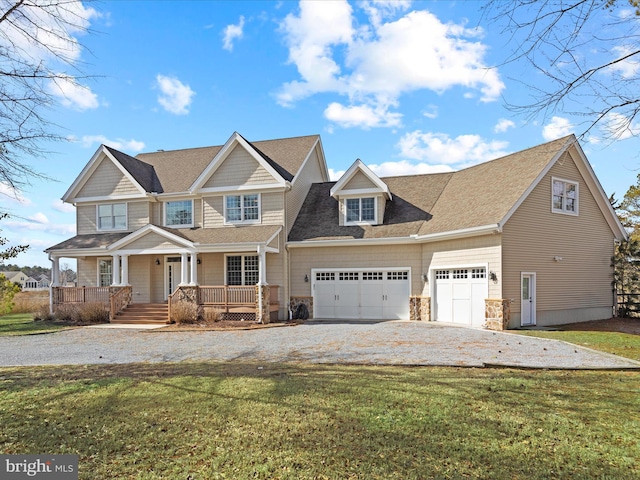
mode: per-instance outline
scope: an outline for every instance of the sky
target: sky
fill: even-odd
[[[535,119],[512,112],[506,105],[528,102],[531,91],[525,83],[544,85],[543,79],[523,63],[503,64],[513,48],[513,40],[497,23],[489,22],[480,10],[484,2],[338,1],[182,1],[107,1],[77,5],[89,32],[69,32],[85,47],[73,53],[73,62],[84,74],[79,87],[61,81],[49,90],[59,102],[46,113],[69,141],[46,146],[52,152],[43,158],[24,158],[25,163],[54,180],[33,180],[20,192],[0,183],[0,209],[12,215],[0,223],[0,236],[9,239],[9,245],[30,244],[30,250],[7,262],[25,266],[51,266],[43,250],[75,235],[75,208],[59,200],[102,143],[129,154],[224,144],[235,130],[251,141],[320,134],[328,166],[334,180],[359,158],[381,177],[458,170],[585,129],[583,121],[560,110]],[[640,160],[640,136],[604,142],[595,131],[581,144],[607,195],[621,197],[636,181]],[[638,74],[640,66],[630,62],[623,73]]]

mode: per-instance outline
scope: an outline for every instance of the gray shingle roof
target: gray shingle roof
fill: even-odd
[[[130,234],[126,232],[121,232],[119,233],[87,234],[83,235],[78,235],[46,249],[45,252],[57,250],[93,249],[96,248],[106,247]]]
[[[163,193],[162,186],[153,166],[139,160],[126,154],[105,145],[105,147],[145,190],[147,192]]]
[[[289,241],[304,241],[358,238],[364,239],[401,237],[434,234],[499,223],[559,151],[566,146],[572,135],[453,173],[418,175],[381,178],[389,187],[394,199],[386,204],[384,224],[378,225],[338,226],[338,202],[330,196],[329,191],[335,183],[313,184],[289,236]]]

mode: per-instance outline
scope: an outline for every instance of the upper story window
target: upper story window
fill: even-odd
[[[556,213],[562,213],[574,215],[578,215],[578,183],[554,178],[552,180],[552,211]]]
[[[165,226],[176,227],[193,227],[193,200],[184,200],[182,201],[173,201],[165,203]]]
[[[259,194],[245,194],[243,195],[227,195],[225,198],[225,223],[258,223],[260,220],[260,198]]]
[[[375,222],[376,217],[375,198],[371,197],[367,198],[350,198],[346,199],[346,223],[351,223],[364,222],[371,223]]]
[[[97,206],[97,222],[98,230],[126,230],[127,226],[127,208],[126,203],[116,203],[114,204],[103,204]]]

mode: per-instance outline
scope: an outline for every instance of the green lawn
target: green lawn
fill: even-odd
[[[438,368],[367,367],[183,363],[0,369],[0,451],[4,453],[74,453],[80,456],[80,478],[181,479],[253,478],[270,479],[398,479],[451,478],[546,479],[639,478],[640,372],[547,371]]]
[[[582,331],[551,331],[529,330],[518,330],[512,332],[524,335],[561,340],[571,343],[610,353],[635,360],[640,361],[640,335],[635,335],[616,332]]]
[[[20,314],[13,314],[5,315],[0,317],[0,336],[20,335],[37,334],[54,332],[67,327],[63,325],[59,325],[48,322],[34,322],[32,314],[28,313],[22,313]]]

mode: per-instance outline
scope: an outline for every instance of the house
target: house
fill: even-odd
[[[45,274],[41,274],[35,278],[31,277],[27,278],[27,279],[23,288],[23,291],[27,291],[48,290],[50,283],[49,278]]]
[[[27,284],[29,278],[24,272],[20,271],[0,271],[0,275],[4,275],[7,280],[13,283],[20,285],[23,290]]]
[[[611,317],[615,308],[610,261],[615,243],[627,237],[575,136],[569,136],[456,172],[381,178],[358,159],[337,182],[330,181],[320,138],[316,136],[249,142],[236,132],[221,146],[140,154],[136,158],[102,145],[61,199],[77,206],[77,236],[48,249],[53,265],[53,304],[90,299],[110,301],[113,314],[139,304],[168,304],[168,309],[177,298],[220,310],[232,318],[253,314],[256,321],[284,320],[299,303],[307,304],[312,317],[339,319],[406,319],[449,322],[498,329],[532,325],[551,325]],[[78,259],[78,289],[58,288],[59,259],[65,257]]]

